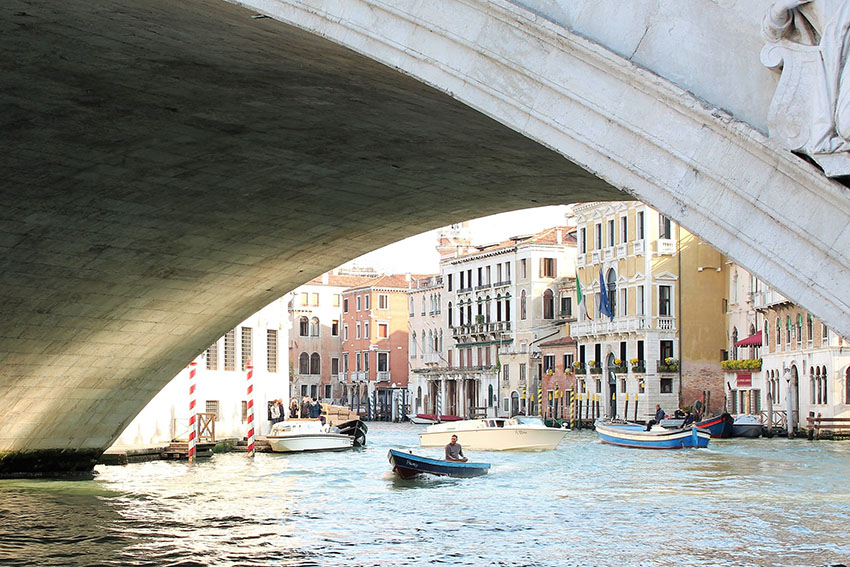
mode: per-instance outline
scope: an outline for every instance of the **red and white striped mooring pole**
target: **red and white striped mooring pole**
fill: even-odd
[[[247,414],[248,428],[248,454],[253,457],[255,449],[254,416],[254,410],[253,387],[252,381],[253,373],[253,369],[252,362],[246,362],[247,378],[247,394],[248,398],[247,403],[248,416]]]
[[[189,433],[188,450],[188,459],[190,463],[195,459],[196,453],[196,434],[197,430],[196,417],[196,387],[195,380],[197,363],[194,361],[189,364],[189,409],[190,413],[189,422],[190,429]]]

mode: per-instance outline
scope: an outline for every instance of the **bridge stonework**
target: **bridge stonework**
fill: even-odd
[[[0,7],[0,106],[0,169],[2,173],[0,349],[0,474],[86,469],[165,383],[218,336],[267,303],[323,271],[400,238],[463,219],[544,204],[639,198],[676,220],[846,335],[850,335],[850,285],[846,286],[850,232],[850,204],[845,187],[767,139],[762,103],[776,82],[765,68],[740,80],[752,94],[731,93],[703,78],[682,85],[682,52],[665,60],[651,10],[629,35],[636,43],[604,46],[604,31],[581,33],[582,19],[508,1],[446,0],[438,7],[425,2],[251,0],[239,6],[216,0],[116,0],[93,5],[77,0],[58,3],[12,0]],[[729,43],[728,33],[758,33],[758,22],[743,16],[737,27],[703,29],[698,17],[689,23],[743,58],[755,42]],[[701,13],[719,17],[702,3]]]

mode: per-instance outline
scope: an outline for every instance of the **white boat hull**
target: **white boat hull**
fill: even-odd
[[[315,434],[296,434],[277,437],[270,436],[266,438],[272,450],[279,453],[298,452],[327,451],[350,449],[353,445],[353,438],[349,436],[329,433],[317,433]]]
[[[427,431],[419,434],[421,447],[442,447],[450,442],[452,435],[458,435],[458,441],[464,449],[475,450],[504,451],[511,450],[549,450],[554,449],[569,431],[565,429],[519,425],[506,425],[502,427],[480,427],[480,423],[488,420],[471,420],[446,423],[428,427]]]

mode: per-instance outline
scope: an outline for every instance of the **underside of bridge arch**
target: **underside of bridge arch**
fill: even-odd
[[[323,39],[230,4],[210,1],[28,2],[14,0],[0,8],[0,45],[4,54],[0,74],[2,192],[0,310],[0,472],[89,468],[129,421],[177,371],[225,331],[261,307],[323,271],[386,244],[447,223],[507,210],[586,200],[626,198],[624,194],[541,145],[408,76]]]
[[[255,0],[255,11],[217,0],[115,0],[106,2],[9,0],[0,9],[0,175],[0,263],[0,473],[90,469],[99,455],[170,378],[221,334],[264,305],[326,269],[401,238],[466,218],[540,205],[640,197],[769,280],[794,272],[779,288],[846,333],[849,292],[846,288],[848,206],[840,187],[803,162],[775,150],[758,133],[627,62],[504,1],[449,2],[445,10],[428,10],[429,3],[408,3],[409,12],[382,2],[324,3],[345,13],[327,12],[284,1]],[[785,226],[798,233],[818,226],[821,232],[790,252],[761,232]],[[803,222],[788,224],[789,212],[805,206]]]

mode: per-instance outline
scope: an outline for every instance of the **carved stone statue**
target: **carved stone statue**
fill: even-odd
[[[776,0],[763,20],[762,31],[766,44],[761,53],[761,62],[768,67],[782,72],[768,115],[769,135],[790,150],[808,154],[823,168],[826,175],[832,177],[850,175],[850,36],[850,0]]]

